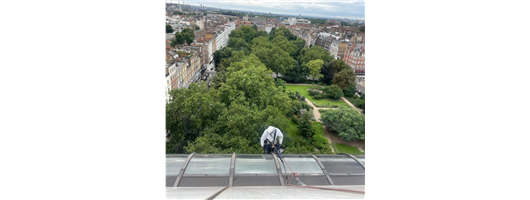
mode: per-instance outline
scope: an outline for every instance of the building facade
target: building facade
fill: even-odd
[[[364,45],[360,44],[358,44],[350,43],[347,47],[345,54],[345,63],[349,65],[354,71],[357,75],[365,75],[365,56]]]

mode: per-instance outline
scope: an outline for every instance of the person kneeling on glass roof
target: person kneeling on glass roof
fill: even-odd
[[[280,153],[284,151],[282,143],[283,139],[283,135],[281,131],[277,128],[272,126],[269,126],[263,133],[262,137],[261,138],[261,146],[264,150],[264,154],[270,154],[271,152],[275,152],[275,150],[271,148],[274,143],[275,148],[279,150],[281,152]],[[279,142],[278,144],[278,140],[275,139],[279,136]]]

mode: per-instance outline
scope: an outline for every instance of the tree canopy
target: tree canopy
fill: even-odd
[[[328,110],[321,115],[321,119],[326,127],[330,130],[338,133],[340,137],[347,141],[358,140],[365,140],[365,120],[364,115],[360,114],[355,110],[351,108],[338,108],[340,109]]]
[[[319,59],[323,61],[325,62],[323,63],[329,63],[333,58],[325,49],[319,46],[314,45],[309,48],[305,48],[301,51],[301,55],[300,62],[301,64],[305,63],[309,63],[309,61]]]
[[[323,93],[328,97],[334,99],[339,99],[343,96],[344,96],[342,89],[336,85],[331,85],[324,88]]]
[[[176,32],[175,35],[176,43],[180,45],[187,43],[188,45],[192,43],[195,37],[194,31],[193,30],[189,28],[186,28],[181,31],[183,32]]]
[[[315,59],[317,60],[313,60],[308,63],[307,66],[310,72],[310,76],[315,79],[319,79],[323,77],[323,76],[320,72],[323,65],[323,61],[319,59]]]
[[[332,82],[337,85],[342,89],[344,90],[345,89],[353,83],[354,85],[355,83],[355,81],[356,75],[351,68],[348,67],[340,71],[339,73],[335,74],[335,75]]]
[[[166,25],[166,33],[173,33],[174,31],[174,30],[171,25],[167,24]]]

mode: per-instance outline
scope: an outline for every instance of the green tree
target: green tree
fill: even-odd
[[[269,62],[270,66],[273,71],[278,73],[283,74],[289,71],[293,68],[293,63],[295,63],[295,60],[291,57],[290,57],[288,52],[284,51],[281,47],[277,46],[275,46],[271,49],[270,54],[271,52]]]
[[[355,96],[356,90],[356,83],[351,83],[347,88],[343,90],[344,94],[344,96],[350,98]]]
[[[361,26],[359,29],[359,31],[364,33],[365,31],[365,26]]]
[[[229,38],[236,37],[236,38],[240,38],[244,39],[245,37],[245,33],[242,31],[238,29],[234,30],[233,29],[229,35]]]
[[[298,58],[298,57],[300,54],[301,50],[305,47],[306,43],[306,41],[300,38],[299,38],[295,40],[290,41],[297,47],[297,50],[294,55],[293,58]]]
[[[312,46],[309,48],[304,48],[301,52],[300,62],[301,64],[306,63],[308,63],[313,60],[319,59],[324,61],[324,63],[329,63],[333,58],[324,48],[314,45],[316,46]]]
[[[178,32],[176,33],[175,34],[176,43],[180,45],[187,43],[188,45],[192,43],[195,37],[194,31],[193,30],[189,28],[184,28],[179,34]]]
[[[331,84],[335,73],[333,70],[333,64],[332,62],[326,65],[325,63],[321,69],[321,73],[323,74],[322,82],[326,84]]]
[[[251,46],[244,40],[245,39],[234,37],[229,38],[229,39],[227,47],[231,48],[235,51],[244,51],[247,56],[250,52],[251,50]]]
[[[261,110],[270,106],[285,111],[289,110],[289,98],[280,89],[275,86],[274,80],[271,76],[272,71],[268,70],[263,63],[261,63],[257,57],[253,55],[251,55],[240,62],[231,63],[230,67],[227,69],[226,82],[219,89],[219,94],[221,101],[227,105],[234,103],[237,103],[241,105],[249,104],[249,106],[254,107]]]
[[[323,93],[328,97],[334,99],[339,99],[343,96],[344,96],[342,89],[338,86],[336,85],[332,85],[324,88]]]
[[[284,80],[280,79],[276,79],[275,81],[275,85],[279,88],[284,92],[285,92],[286,88],[285,84],[286,82]]]
[[[344,69],[351,69],[351,67],[347,64],[343,61],[345,60],[338,59],[340,60],[332,60],[330,63],[331,67],[332,65],[333,71],[334,73],[338,73]]]
[[[355,81],[356,75],[351,68],[346,68],[336,74],[335,75],[332,82],[337,85],[342,89],[344,90],[345,89],[351,84],[355,84]]]
[[[201,154],[209,154],[213,153],[226,154],[236,153],[241,154],[256,154],[261,153],[261,148],[258,148],[255,141],[250,141],[246,138],[239,136],[231,136],[228,134],[214,134],[210,133],[203,136],[199,137],[185,148],[188,153],[192,153],[195,152]]]
[[[177,44],[176,38],[172,38],[174,39],[171,39],[170,46],[174,48],[175,48],[178,43]]]
[[[266,31],[258,31],[256,35],[256,38],[259,37],[263,36],[267,37],[268,35]]]
[[[174,31],[174,30],[171,25],[167,24],[166,25],[166,33],[173,33]]]
[[[338,133],[340,137],[347,141],[358,140],[365,140],[365,122],[364,115],[360,114],[355,110],[351,108],[340,108],[338,109],[328,110],[321,115],[321,119],[326,127],[331,131]]]
[[[313,131],[311,121],[311,116],[309,112],[306,112],[301,118],[299,122],[299,131],[303,137],[312,137],[313,135]]]
[[[273,43],[267,38],[269,37],[261,36],[260,37],[256,37],[256,38],[252,40],[252,48],[259,47],[269,48],[269,49],[273,47]]]
[[[323,61],[319,59],[315,59],[317,60],[313,60],[308,63],[307,66],[310,72],[310,76],[313,78],[318,80],[319,79],[323,77],[323,76],[320,72],[320,70],[323,64]]]
[[[213,54],[213,58],[215,66],[218,66],[222,59],[222,58],[226,58],[226,59],[230,57],[233,50],[232,48],[225,47],[221,49],[214,52]]]
[[[282,74],[282,80],[283,78],[286,82],[293,83],[298,83],[306,81],[309,74],[309,69],[304,65],[299,65],[298,62],[295,62],[294,61],[292,70],[287,71],[285,74]]]
[[[290,42],[287,38],[282,36],[277,36],[279,37],[275,37],[272,41],[274,46],[278,47],[283,50],[289,53],[289,54],[293,59],[296,58],[296,55],[298,51],[298,47],[292,42]]]
[[[171,136],[169,141],[166,146],[166,153],[183,153],[184,147],[188,142],[193,141],[199,136],[201,131],[205,129],[207,125],[215,122],[225,106],[215,100],[217,98],[215,92],[209,92],[205,83],[198,84],[192,83],[188,89],[175,89],[170,92],[172,100],[169,104],[166,104],[166,130],[170,131]]]

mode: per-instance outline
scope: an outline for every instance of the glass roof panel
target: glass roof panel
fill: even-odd
[[[284,163],[280,161],[280,165],[283,173],[292,173],[287,165],[289,165],[294,170],[298,173],[318,173],[323,174],[322,170],[315,159],[311,156],[303,155],[284,155],[284,159],[286,160],[287,164]]]
[[[166,158],[166,175],[178,175],[181,169],[183,164],[187,158],[188,155],[181,155],[183,156],[167,157]]]
[[[276,174],[277,172],[276,166],[273,155],[236,155],[235,165],[235,169],[234,173],[238,174],[239,173],[246,173],[259,174],[272,173]]]
[[[324,166],[327,172],[330,173],[364,173],[365,171],[363,167],[354,159],[348,156],[343,155],[339,155],[327,156],[316,155],[316,156]]]
[[[228,175],[229,173],[231,159],[231,155],[220,155],[204,154],[199,155],[194,155],[190,161],[184,173],[185,175],[192,174],[207,174],[224,175]]]

